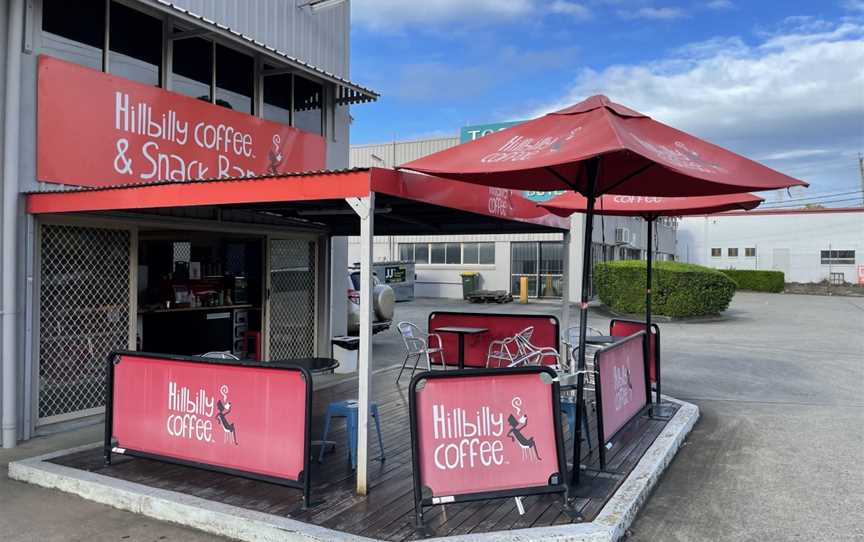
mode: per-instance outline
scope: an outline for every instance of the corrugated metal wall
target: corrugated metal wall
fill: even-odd
[[[381,167],[388,168],[395,167],[409,161],[458,145],[460,141],[458,137],[432,139],[352,146],[350,150],[349,167]]]
[[[350,1],[342,5],[315,13],[308,8],[297,7],[306,0],[170,0],[173,4],[231,28],[314,66],[344,78],[349,78],[350,72],[349,60],[350,34]]]

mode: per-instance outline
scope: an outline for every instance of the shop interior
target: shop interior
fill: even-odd
[[[186,355],[199,355],[216,352],[230,353],[241,359],[261,360],[262,299],[264,295],[264,238],[207,232],[171,231],[140,231],[138,245],[137,292],[137,349],[146,352]]]

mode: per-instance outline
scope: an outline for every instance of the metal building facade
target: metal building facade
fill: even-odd
[[[419,297],[441,297],[458,298],[462,296],[461,272],[479,272],[481,277],[480,284],[483,289],[511,291],[520,272],[526,268],[519,265],[524,255],[533,252],[542,260],[541,252],[545,246],[553,252],[563,239],[562,234],[545,233],[539,234],[464,236],[421,236],[403,237],[381,236],[375,238],[374,259],[378,261],[400,260],[400,245],[412,243],[443,243],[459,244],[494,243],[494,262],[459,264],[416,264],[415,294]],[[644,258],[647,250],[645,221],[637,217],[596,216],[594,224],[593,240],[595,260]],[[458,145],[460,141],[459,136],[352,146],[350,152],[350,167],[396,167],[406,162]],[[578,214],[571,217],[570,285],[571,301],[577,301],[582,267],[581,261],[584,217]],[[677,219],[661,219],[656,221],[655,250],[658,259],[673,259],[675,254]],[[557,277],[557,263],[543,273],[543,262],[539,260],[536,266],[536,282],[542,283],[544,278]],[[358,252],[357,238],[349,240],[349,261],[356,261]],[[541,283],[532,290],[539,295],[544,291]]]
[[[101,380],[84,375],[76,381],[82,367],[70,368],[62,353],[70,349],[85,351],[101,361],[104,351],[122,346],[135,348],[135,329],[109,307],[136,304],[123,297],[121,284],[134,289],[134,271],[138,228],[171,223],[173,227],[217,221],[240,231],[268,232],[285,230],[285,225],[252,222],[243,213],[218,216],[184,208],[170,214],[152,213],[145,217],[117,217],[98,224],[86,219],[75,224],[48,221],[24,213],[19,207],[14,247],[2,247],[16,254],[17,264],[4,272],[14,274],[17,287],[15,313],[17,337],[15,387],[17,439],[29,439],[44,426],[100,412]],[[349,52],[350,3],[314,12],[301,0],[114,0],[105,6],[122,5],[161,20],[162,62],[158,88],[171,91],[171,50],[175,33],[186,32],[254,58],[253,116],[262,116],[264,66],[309,79],[322,85],[322,134],[326,143],[326,167],[333,170],[348,167],[350,104],[376,100],[377,94],[348,80],[350,72]],[[67,185],[40,182],[37,177],[37,98],[39,57],[46,53],[46,33],[42,29],[43,3],[48,0],[15,0],[0,2],[3,17],[0,26],[0,64],[5,76],[7,29],[16,22],[6,13],[10,5],[17,2],[23,13],[17,21],[21,28],[20,78],[0,77],[0,89],[5,97],[7,84],[16,84],[21,93],[15,134],[7,134],[0,128],[0,145],[13,136],[17,144],[17,192],[65,190]],[[310,289],[320,288],[328,281],[326,260],[344,268],[345,242],[307,233],[297,239],[318,244],[311,264],[315,277]],[[100,269],[111,276],[87,275],[88,259],[107,253],[126,256],[124,269]],[[315,322],[324,321],[341,309],[325,306],[329,299],[313,297],[309,303],[316,315]],[[74,57],[58,56],[56,48],[49,55],[105,72]],[[84,309],[95,315],[85,321],[68,316]],[[65,287],[72,278],[88,286],[85,290]],[[305,350],[323,348],[315,343],[299,345]],[[92,333],[96,339],[81,342],[79,335]],[[106,8],[106,25],[111,21]]]

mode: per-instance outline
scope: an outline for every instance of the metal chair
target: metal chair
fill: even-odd
[[[534,330],[533,326],[529,326],[512,337],[507,337],[490,342],[487,352],[486,368],[489,368],[493,361],[497,363],[496,368],[500,368],[503,365],[509,367],[524,354],[516,338],[518,336],[528,337],[529,342]]]
[[[561,370],[561,359],[559,351],[552,347],[543,347],[534,345],[530,340],[531,336],[521,333],[515,336],[514,338],[519,348],[520,355],[519,359],[515,360],[510,366],[544,365],[544,361],[548,358],[554,359],[553,365],[557,372]]]
[[[425,357],[427,370],[431,370],[432,361],[432,357],[437,354],[442,365],[446,371],[446,364],[443,353],[443,345],[440,335],[433,333],[429,334],[421,331],[419,327],[412,323],[408,322],[400,322],[397,326],[406,349],[406,355],[403,361],[402,366],[396,379],[397,385],[407,364],[412,357],[416,358],[414,364],[411,375],[413,377],[421,358]],[[433,339],[436,344],[432,345]]]
[[[580,346],[580,331],[579,326],[572,326],[565,331],[565,338],[563,342],[566,347],[565,352],[565,363],[568,369],[575,363],[578,358],[578,350]],[[590,365],[591,371],[585,375],[587,379],[591,379],[593,384],[593,353],[601,347],[588,344],[586,351],[586,369]],[[599,330],[590,326],[586,328],[586,336],[599,336],[604,334]]]

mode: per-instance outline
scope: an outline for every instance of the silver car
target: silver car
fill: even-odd
[[[395,309],[395,294],[392,288],[379,280],[376,274],[373,274],[373,306],[374,310],[373,333],[377,333],[389,329],[392,323]],[[347,331],[349,335],[357,335],[359,331],[360,307],[360,270],[349,270],[347,285],[348,300],[347,319]]]

